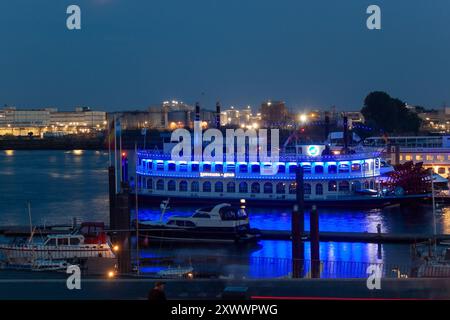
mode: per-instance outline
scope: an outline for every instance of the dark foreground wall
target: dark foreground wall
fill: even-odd
[[[297,280],[264,280],[242,281],[220,280],[167,280],[166,292],[169,299],[221,299],[225,290],[229,293],[238,292],[248,299],[294,299],[317,298],[351,298],[364,299],[368,298],[383,299],[450,299],[450,279],[381,279],[381,290],[368,290],[365,279],[347,279],[343,280],[331,279],[299,279]],[[0,272],[0,299],[37,299],[41,300],[54,299],[132,299],[136,300],[145,299],[150,288],[152,288],[156,280],[131,278],[125,279],[84,279],[81,283],[81,290],[67,290],[65,274],[54,275],[21,273],[17,272]]]

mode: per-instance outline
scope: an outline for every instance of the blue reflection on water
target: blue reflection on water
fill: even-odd
[[[107,164],[108,166],[108,153],[88,150],[80,154],[69,151],[16,151],[11,154],[0,153],[0,219],[2,225],[28,225],[28,217],[26,206],[27,201],[31,201],[34,224],[51,223],[70,223],[74,216],[80,221],[109,221]],[[381,224],[383,232],[414,233],[433,233],[432,214],[429,206],[411,208],[387,208],[382,210],[332,209],[319,208],[320,219],[320,230],[325,231],[360,232],[376,232],[376,224]],[[238,261],[247,260],[246,274],[258,277],[268,275],[280,275],[286,271],[278,272],[266,266],[261,270],[260,257],[275,257],[288,260],[291,256],[291,242],[263,240],[256,248],[218,247],[211,246],[195,247],[176,246],[169,248],[157,248],[153,247],[142,249],[141,256],[176,256],[185,258],[201,256],[239,257]],[[333,261],[377,262],[377,245],[358,243],[338,243],[329,242],[320,244],[320,255],[322,259]],[[256,208],[248,208],[252,227],[263,229],[289,230],[291,222],[290,209]],[[405,245],[382,245],[381,250],[381,261],[397,263],[409,261],[409,247]],[[141,207],[139,214],[141,220],[158,220],[160,216],[159,205]],[[439,233],[450,233],[450,211],[444,207],[444,214],[437,218]],[[168,215],[191,215],[197,207],[177,207],[169,209]],[[305,215],[305,228],[309,231],[309,211]],[[305,255],[309,256],[309,243],[305,243]],[[230,263],[229,270],[243,269]],[[132,154],[129,150],[130,164],[133,164]]]
[[[405,208],[398,207],[392,208],[366,210],[358,209],[341,209],[319,208],[319,225],[321,231],[350,232],[377,232],[377,225],[380,224],[382,232],[415,233],[421,234],[426,233],[430,234],[433,232],[432,223],[432,214],[428,207]],[[286,208],[281,208],[277,209],[252,207],[247,210],[249,214],[251,226],[257,228],[264,230],[291,230],[291,212]],[[154,206],[147,206],[139,209],[139,219],[144,220],[160,220],[160,215],[159,207]],[[198,208],[191,206],[182,206],[184,207],[170,208],[165,215],[166,219],[172,215],[187,216],[191,215]],[[438,218],[438,232],[446,233],[450,233],[450,212],[445,212],[445,214]],[[306,210],[304,222],[305,224],[305,230],[309,231],[309,210]]]

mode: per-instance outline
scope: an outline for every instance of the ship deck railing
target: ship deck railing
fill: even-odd
[[[279,162],[327,162],[348,161],[357,160],[372,159],[380,157],[380,152],[363,152],[365,153],[360,153],[341,155],[333,155],[311,156],[292,153],[284,153],[279,155]],[[171,153],[166,153],[159,151],[150,151],[140,150],[138,152],[138,156],[147,158],[153,160],[173,160]],[[258,162],[274,162],[269,156],[267,159],[261,159],[258,155]],[[249,155],[245,155],[245,162],[251,162],[252,160]],[[235,153],[234,162],[239,162],[241,161]],[[222,162],[227,162],[225,152],[224,154],[224,158]],[[195,160],[192,155],[191,161]]]

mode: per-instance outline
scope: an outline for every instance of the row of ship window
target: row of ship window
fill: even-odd
[[[410,154],[406,154],[404,155],[400,154],[399,159],[401,161],[405,160],[406,161],[413,161],[411,160],[420,161],[424,161],[422,160],[431,161],[435,161],[433,160],[444,162],[442,161],[450,160],[450,155],[438,154],[439,155],[427,154],[414,154],[416,155]]]
[[[286,183],[282,182],[275,184],[268,182],[264,183],[254,182],[255,183],[240,182],[238,185],[234,182],[228,182],[224,187],[224,183],[220,181],[214,183],[207,181],[200,183],[197,181],[190,182],[190,190],[188,190],[189,182],[185,180],[183,180],[177,183],[175,180],[169,180],[166,185],[164,179],[158,179],[154,186],[153,179],[146,179],[148,180],[143,180],[144,188],[151,190],[155,189],[161,191],[200,192],[200,185],[202,192],[215,192],[222,193],[226,187],[226,193],[235,193],[237,187],[238,193],[261,193],[270,194],[274,193],[281,194],[286,194]],[[331,180],[326,184],[316,183],[314,187],[314,191],[316,195],[322,195],[324,190],[324,186],[327,187],[328,192],[347,192],[360,190],[364,187],[365,189],[374,188],[375,181],[371,180],[366,180],[363,184],[359,181],[354,181],[351,183],[348,181],[339,181]],[[296,194],[296,183],[293,182],[288,185],[288,194]],[[304,194],[311,194],[313,188],[310,183],[304,183]],[[139,187],[142,187],[141,182]]]
[[[174,171],[183,172],[236,172],[236,170],[240,173],[260,173],[261,168],[259,164],[238,164],[237,166],[233,163],[227,164],[225,169],[223,164],[216,163],[216,164],[203,163],[201,166],[197,163],[191,163],[188,168],[188,164],[182,163],[178,164],[178,171],[176,163],[167,163],[166,168],[163,162],[158,162],[154,163],[150,161],[143,161],[142,164],[143,169],[148,170],[176,172]],[[312,167],[311,165],[302,165],[304,173],[310,173],[321,174],[325,173],[325,168],[328,169],[326,173],[331,174],[355,172],[368,171],[373,170],[373,162],[365,162],[362,164],[356,163],[350,164],[329,165],[325,167],[321,165],[316,165]],[[284,173],[295,174],[298,165],[292,164],[287,166],[283,165],[278,165],[278,173]],[[377,167],[379,166],[378,158],[376,161]]]

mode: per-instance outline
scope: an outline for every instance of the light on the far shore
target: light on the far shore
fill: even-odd
[[[113,251],[118,252],[119,250],[119,246],[118,245],[114,245],[113,247]]]
[[[115,276],[115,272],[113,271],[109,271],[107,274],[108,278],[114,278]]]
[[[308,119],[307,115],[305,114],[301,114],[300,117],[300,122],[305,123]]]

